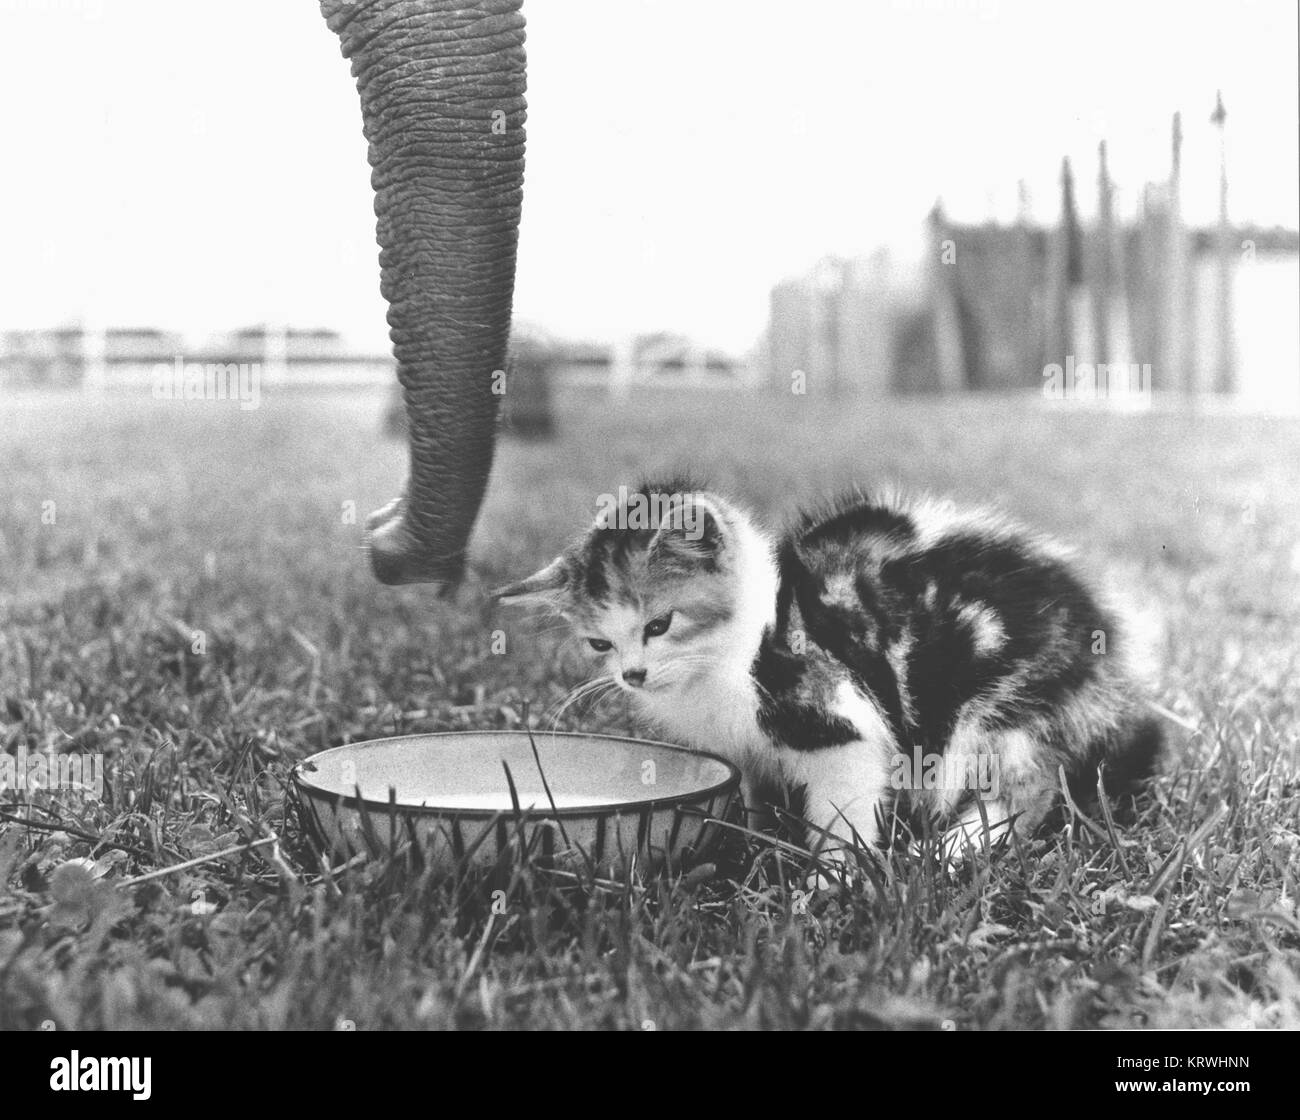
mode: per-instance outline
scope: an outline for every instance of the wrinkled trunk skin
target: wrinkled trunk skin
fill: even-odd
[[[358,86],[374,187],[383,294],[390,304],[388,320],[409,420],[410,474],[404,495],[371,516],[369,541],[374,572],[385,583],[436,582],[445,590],[456,586],[464,572],[468,542],[490,473],[500,390],[493,373],[505,368],[523,181],[525,101],[524,23],[519,0],[321,0],[322,14],[340,39]]]

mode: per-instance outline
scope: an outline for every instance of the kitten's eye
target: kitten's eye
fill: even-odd
[[[602,639],[591,637],[588,641],[592,649],[598,652],[608,652],[612,647],[612,642]]]
[[[668,630],[672,619],[672,611],[649,622],[644,629],[644,634],[646,638],[651,638],[660,636]]]

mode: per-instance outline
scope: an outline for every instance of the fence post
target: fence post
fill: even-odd
[[[1010,270],[1018,319],[1015,351],[1018,366],[1011,384],[1040,388],[1042,371],[1045,365],[1041,305],[1038,293],[1041,289],[1042,271],[1031,219],[1031,203],[1027,183],[1021,178],[1017,188],[1018,207],[1013,244],[1013,256]]]
[[[1218,129],[1220,165],[1218,226],[1215,249],[1216,259],[1216,351],[1212,386],[1215,392],[1229,394],[1235,391],[1233,300],[1232,289],[1236,257],[1228,211],[1227,159],[1226,142],[1226,112],[1220,90],[1216,95],[1216,105],[1210,121]]]
[[[1132,387],[1128,376],[1128,367],[1134,358],[1130,332],[1130,306],[1127,297],[1127,250],[1122,222],[1115,220],[1115,185],[1109,171],[1107,143],[1103,139],[1098,146],[1098,220],[1091,239],[1088,268],[1093,301],[1095,362],[1124,369],[1123,393]],[[1107,399],[1113,399],[1119,390],[1116,378],[1111,374],[1106,385]]]
[[[285,322],[279,319],[265,323],[263,330],[263,361],[262,378],[265,385],[281,386],[289,382],[289,329]]]
[[[1181,156],[1183,137],[1180,111],[1173,114],[1171,141],[1171,165],[1168,193],[1165,302],[1162,312],[1163,359],[1166,386],[1188,395],[1194,387],[1193,362],[1194,348],[1188,311],[1190,297],[1188,236],[1183,217],[1181,201]]]
[[[625,334],[618,337],[611,350],[608,388],[611,398],[617,401],[625,400],[638,373],[637,340],[633,334]]]
[[[82,391],[89,395],[102,394],[107,384],[107,332],[101,320],[94,316],[88,315],[81,319],[79,324],[80,334]]]
[[[1098,207],[1096,224],[1089,239],[1090,245],[1087,273],[1092,296],[1093,332],[1093,358],[1099,364],[1111,364],[1113,351],[1112,340],[1112,306],[1115,294],[1114,260],[1112,254],[1113,226],[1113,186],[1109,175],[1106,140],[1102,139],[1098,145]]]
[[[1075,349],[1073,299],[1076,288],[1082,278],[1080,236],[1074,198],[1072,169],[1068,157],[1062,160],[1061,183],[1061,210],[1060,219],[1049,240],[1047,268],[1047,357],[1050,362],[1064,364]]]

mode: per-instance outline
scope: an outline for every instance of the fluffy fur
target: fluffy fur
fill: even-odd
[[[1103,764],[1107,788],[1116,793],[1150,773],[1160,746],[1159,728],[1146,714],[1128,664],[1127,636],[1076,573],[1061,547],[987,513],[955,510],[949,503],[854,496],[804,517],[777,539],[736,505],[680,479],[626,494],[578,541],[538,573],[496,593],[503,599],[545,601],[564,615],[597,661],[603,678],[625,689],[642,719],[667,738],[729,757],[743,771],[747,805],[768,782],[801,791],[812,838],[832,860],[857,841],[869,847],[886,840],[894,821],[935,821],[959,841],[1037,829],[1058,799],[1060,770],[1080,796],[1093,789]],[[996,790],[952,778],[979,772],[996,775]],[[942,765],[946,780],[918,781],[924,763]],[[660,523],[647,525],[642,515],[648,498],[657,499]]]

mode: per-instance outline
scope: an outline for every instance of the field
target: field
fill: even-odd
[[[400,483],[405,449],[380,439],[377,398],[265,394],[256,412],[225,403],[13,398],[0,407],[0,712],[5,750],[100,753],[111,768],[100,802],[66,792],[0,796],[0,1028],[675,1028],[1300,1026],[1300,424],[1171,412],[1126,416],[1000,399],[882,403],[719,393],[634,395],[622,406],[572,391],[560,397],[560,438],[546,445],[504,440],[474,549],[475,571],[454,602],[374,584],[361,549],[361,520]],[[1165,616],[1159,704],[1170,713],[1172,757],[1133,821],[1112,832],[1103,814],[952,872],[895,852],[884,892],[820,890],[807,895],[791,859],[752,841],[712,875],[579,885],[524,867],[503,880],[439,881],[399,860],[323,870],[282,792],[289,765],[322,746],[398,732],[518,725],[526,700],[538,724],[583,677],[583,659],[546,625],[485,606],[482,588],[533,569],[589,517],[600,493],[688,464],[777,520],[798,503],[855,480],[931,488],[964,501],[992,502],[1076,545],[1097,577]],[[566,711],[561,727],[631,730],[626,711],[616,702]],[[282,843],[218,857],[274,831]],[[507,890],[504,913],[492,913],[492,889]],[[204,856],[196,866],[131,881]]]

